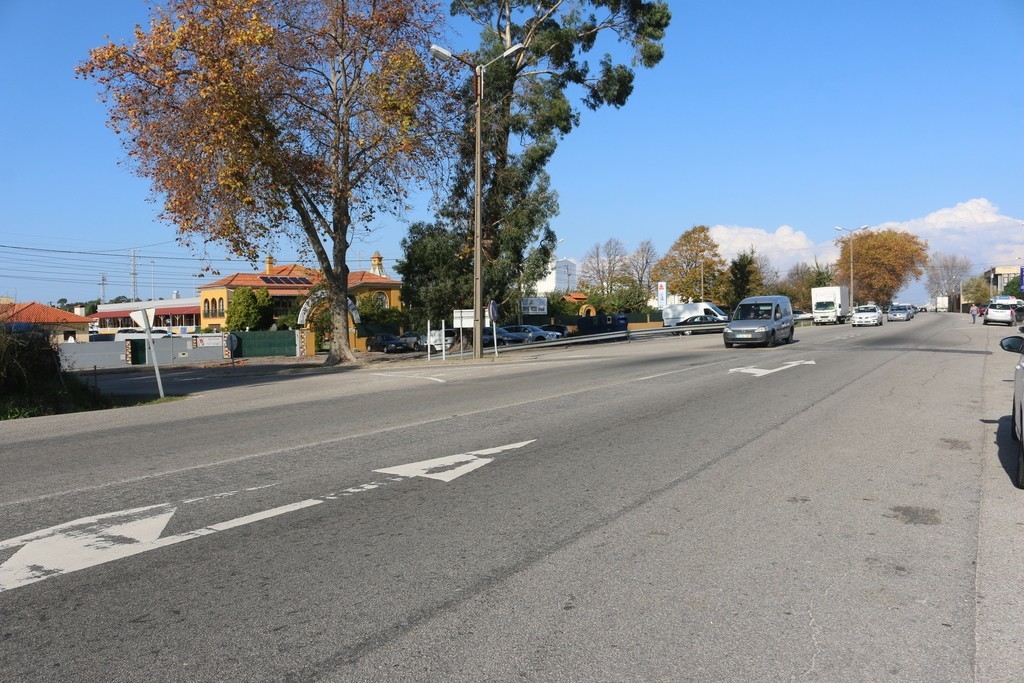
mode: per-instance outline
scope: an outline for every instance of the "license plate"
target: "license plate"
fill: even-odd
[[[737,338],[749,338],[753,335],[746,333],[738,333],[734,335]]]

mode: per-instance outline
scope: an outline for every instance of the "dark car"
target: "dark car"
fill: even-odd
[[[562,336],[557,332],[545,330],[537,326],[523,324],[525,325],[511,325],[500,328],[507,332],[523,335],[527,341],[552,341]]]
[[[674,333],[686,335],[721,332],[726,323],[714,316],[704,315],[698,315],[689,317],[677,323],[677,327],[687,327]]]
[[[507,331],[502,328],[497,328],[497,344],[500,346],[511,344],[521,344],[529,341],[525,335]],[[485,348],[494,346],[494,336],[490,328],[485,328],[482,332],[482,343]]]
[[[404,352],[410,349],[403,340],[393,334],[378,334],[367,338],[366,347],[368,351],[381,351],[385,353]]]
[[[422,332],[408,331],[399,336],[399,337],[407,347],[413,350],[418,351],[425,347],[425,341],[421,343],[421,338],[425,337]]]

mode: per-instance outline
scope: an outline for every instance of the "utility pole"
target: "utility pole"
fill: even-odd
[[[99,298],[101,305],[106,299],[105,291],[106,281],[106,273],[100,273],[99,285],[100,289],[100,294]]]
[[[136,249],[132,249],[130,259],[130,271],[129,271],[131,286],[131,300],[134,301],[138,300],[137,291],[137,278]]]

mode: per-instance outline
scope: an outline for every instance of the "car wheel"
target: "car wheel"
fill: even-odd
[[[688,336],[692,334],[692,330],[687,330],[683,331],[683,334]]]
[[[792,344],[794,340],[795,330],[791,327],[790,332],[788,338],[786,342],[788,344]]]
[[[729,342],[725,341],[724,344],[725,348],[729,349],[733,348],[733,344]]]
[[[776,341],[774,332],[772,332],[769,337],[765,344],[766,348],[772,348],[776,346]]]
[[[1018,447],[1017,468],[1015,480],[1014,482],[1016,487],[1020,488],[1024,488],[1024,441],[1018,441]]]
[[[1020,438],[1016,430],[1016,425],[1017,411],[1016,398],[1014,398],[1012,402],[1011,413],[1011,426],[1010,424],[1011,437],[1013,441],[1019,441]]]

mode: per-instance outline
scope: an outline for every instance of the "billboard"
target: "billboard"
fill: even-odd
[[[521,302],[522,315],[547,315],[548,311],[547,305],[548,301],[546,297],[535,297],[531,298],[523,298]]]

